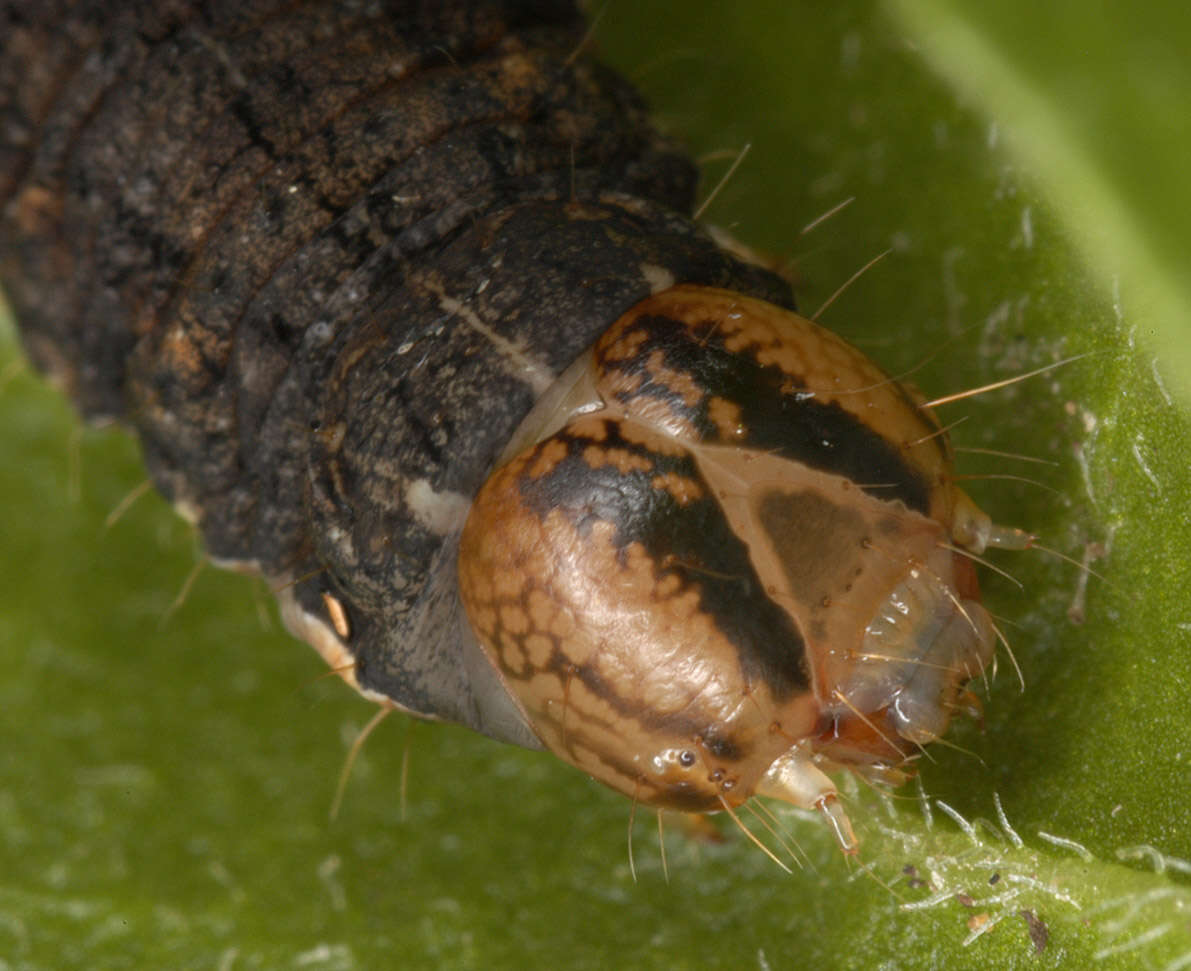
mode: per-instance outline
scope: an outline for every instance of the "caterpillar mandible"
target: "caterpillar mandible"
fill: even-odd
[[[920,399],[839,339],[795,314],[787,282],[726,252],[691,220],[695,169],[653,130],[633,89],[580,52],[583,24],[569,3],[178,3],[3,5],[0,273],[30,356],[92,420],[120,420],[137,431],[155,484],[198,529],[216,562],[263,574],[278,594],[286,624],[368,699],[555,754],[642,803],[691,810],[733,809],[758,792],[822,811],[847,851],[857,844],[826,770],[843,766],[887,782],[902,778],[906,756],[944,732],[995,643],[966,551],[1021,543],[1021,533],[994,528],[954,484],[947,436]]]

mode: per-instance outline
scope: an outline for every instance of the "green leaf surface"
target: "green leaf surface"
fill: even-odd
[[[775,808],[805,861],[788,876],[727,824],[720,844],[667,829],[667,882],[652,814],[636,813],[633,881],[626,845],[628,802],[546,756],[505,748],[454,727],[387,722],[363,750],[336,823],[326,817],[346,748],[372,709],[323,673],[316,655],[281,632],[259,584],[206,568],[176,611],[169,608],[197,557],[194,538],[155,494],[142,497],[111,527],[103,520],[143,478],[135,444],[117,430],[79,430],[65,402],[33,376],[5,366],[19,357],[11,334],[0,344],[0,500],[0,969],[191,968],[1169,968],[1191,967],[1191,551],[1188,417],[1176,387],[1186,373],[1187,233],[1188,82],[1174,30],[1154,4],[1145,12],[945,3],[790,5],[756,0],[734,5],[609,5],[595,42],[649,94],[666,129],[706,159],[708,193],[745,142],[753,147],[704,218],[792,266],[804,310],[811,313],[873,256],[891,250],[827,309],[821,320],[934,395],[1001,380],[1078,353],[1089,356],[1047,375],[940,409],[959,446],[1017,452],[1057,463],[1039,466],[980,453],[961,453],[961,473],[1020,474],[1043,483],[973,479],[969,491],[1000,522],[1023,526],[1074,559],[1103,548],[1085,589],[1077,568],[1035,551],[995,557],[1023,586],[985,570],[985,590],[1026,678],[1022,692],[1006,652],[985,694],[986,725],[962,724],[922,762],[921,780],[890,796],[850,784],[847,803],[862,840],[861,866],[842,857],[817,819]],[[786,859],[757,817],[741,818]],[[848,198],[849,205],[803,234],[801,229]]]

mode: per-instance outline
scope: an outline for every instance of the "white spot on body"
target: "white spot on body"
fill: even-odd
[[[404,498],[410,510],[421,525],[437,535],[448,535],[462,529],[472,502],[465,495],[448,490],[436,491],[427,479],[420,478],[408,481],[404,491]]]
[[[349,534],[339,526],[333,524],[326,527],[325,535],[329,543],[343,551],[346,558],[350,558],[354,557],[355,553],[354,545]]]
[[[306,336],[306,341],[308,345],[315,346],[320,346],[330,341],[334,335],[333,329],[330,323],[325,320],[320,320],[311,326],[308,330]]]
[[[184,498],[176,500],[173,504],[173,508],[177,515],[178,515],[191,526],[197,526],[201,517],[201,512],[197,506],[193,504],[190,500]]]
[[[664,267],[649,263],[640,263],[639,271],[650,287],[651,294],[657,294],[674,286],[675,279],[672,273]]]

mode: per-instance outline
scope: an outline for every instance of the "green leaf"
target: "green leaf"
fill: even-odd
[[[746,142],[753,148],[704,217],[761,250],[792,261],[803,309],[813,311],[874,255],[893,250],[847,289],[821,317],[889,368],[937,395],[1004,379],[1077,353],[1091,356],[1041,377],[941,409],[958,445],[1023,453],[1058,463],[1041,467],[981,454],[961,455],[961,472],[1022,473],[1048,488],[1002,479],[970,482],[972,494],[998,519],[1079,560],[1094,542],[1107,549],[1082,595],[1079,570],[1035,551],[995,557],[1025,588],[985,571],[984,587],[1026,678],[1021,692],[1006,654],[985,696],[986,726],[959,725],[949,739],[972,754],[934,745],[917,783],[888,797],[857,786],[847,802],[862,840],[861,867],[842,858],[818,820],[776,808],[809,862],[788,876],[727,825],[723,844],[667,831],[668,884],[651,814],[636,813],[634,883],[626,850],[627,802],[546,756],[505,748],[453,727],[386,723],[364,748],[336,823],[325,820],[347,745],[372,708],[324,677],[315,654],[259,620],[268,594],[246,579],[205,569],[178,610],[169,609],[197,557],[193,537],[156,496],[144,496],[110,528],[102,520],[141,479],[135,445],[117,431],[77,431],[65,402],[29,374],[9,375],[0,398],[0,665],[0,968],[398,968],[1191,967],[1191,768],[1191,545],[1188,418],[1175,388],[1189,371],[1169,333],[1186,323],[1187,82],[1174,28],[1153,4],[1142,14],[1084,7],[1061,16],[1021,4],[805,5],[752,1],[735,5],[610,5],[595,43],[646,90],[667,129],[708,159],[708,191]],[[1048,929],[1038,954],[1022,910]],[[803,235],[800,229],[847,198],[852,203]],[[758,819],[741,818],[774,846]],[[1068,619],[1079,598],[1085,622]]]

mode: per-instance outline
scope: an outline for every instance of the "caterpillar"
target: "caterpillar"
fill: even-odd
[[[990,663],[995,639],[967,553],[1024,542],[1020,532],[994,527],[955,485],[948,437],[921,398],[829,332],[796,315],[788,283],[726,250],[691,220],[696,171],[653,127],[635,91],[582,52],[583,23],[571,5],[517,2],[408,4],[178,3],[3,6],[0,276],[31,358],[92,421],[120,421],[136,431],[155,485],[200,532],[213,561],[267,577],[287,626],[368,700],[556,755],[642,804],[696,811],[733,810],[757,793],[821,811],[847,852],[857,844],[828,771],[845,767],[882,782],[899,782],[918,748],[945,733],[955,710],[976,705],[965,686]]]

